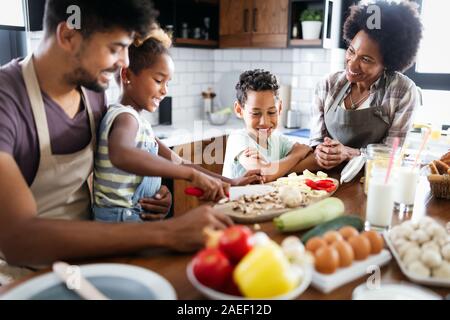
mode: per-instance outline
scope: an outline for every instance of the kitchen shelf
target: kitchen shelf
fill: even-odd
[[[289,42],[289,47],[322,47],[322,39],[309,40],[299,39],[290,39]]]
[[[219,43],[218,41],[214,40],[193,39],[191,38],[175,38],[175,45],[191,46],[208,47],[218,47]]]

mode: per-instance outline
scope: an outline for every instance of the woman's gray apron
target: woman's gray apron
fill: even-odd
[[[359,149],[364,148],[369,144],[376,143],[380,143],[386,135],[391,125],[387,114],[383,114],[383,110],[381,105],[383,94],[377,94],[378,98],[370,103],[372,107],[360,110],[350,110],[344,109],[339,106],[344,99],[351,84],[348,81],[339,93],[331,106],[325,111],[324,120],[327,130],[331,138],[337,140],[346,146]],[[383,88],[384,84],[379,87]]]

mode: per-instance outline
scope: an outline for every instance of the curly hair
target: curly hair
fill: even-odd
[[[152,30],[147,35],[147,36],[141,39],[137,38],[129,48],[129,68],[134,74],[138,75],[141,71],[150,67],[155,63],[157,57],[164,54],[170,55],[169,48],[171,47],[172,41],[169,35],[157,25],[153,23]]]
[[[242,73],[239,78],[239,82],[235,85],[237,99],[243,107],[247,99],[247,92],[251,90],[259,92],[260,91],[265,91],[269,90],[273,92],[276,97],[278,97],[278,93],[279,85],[276,77],[268,71],[261,69],[256,69],[252,70],[249,70]]]
[[[405,2],[397,3],[384,1],[377,1],[371,4],[359,5],[355,5],[350,8],[350,14],[344,23],[343,32],[344,40],[349,44],[358,32],[362,30],[367,33],[370,38],[377,42],[383,61],[384,66],[387,71],[397,71],[402,72],[412,65],[415,59],[419,46],[420,40],[422,36],[422,25],[417,8],[417,4],[412,2]],[[369,28],[367,23],[369,18],[373,15],[373,11],[368,11],[368,8],[374,5],[380,9],[380,24],[381,28]]]
[[[114,28],[119,28],[129,32],[135,32],[141,34],[146,34],[149,30],[150,25],[155,21],[159,13],[154,7],[150,0],[117,0],[113,1],[101,0],[47,0],[45,5],[44,22],[44,28],[46,36],[49,36],[55,32],[59,23],[66,21],[70,15],[66,12],[70,6],[75,5],[79,7],[81,12],[81,27],[80,32],[85,38],[89,38],[93,33],[108,31]]]

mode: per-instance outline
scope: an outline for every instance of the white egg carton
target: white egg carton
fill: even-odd
[[[371,255],[366,259],[362,261],[354,261],[350,267],[340,268],[334,273],[329,275],[320,273],[315,270],[313,272],[311,285],[323,293],[328,293],[339,287],[344,285],[365,275],[369,276],[369,275],[373,274],[373,269],[368,267],[376,266],[381,267],[387,264],[392,258],[389,250],[383,249],[379,254]]]
[[[440,279],[436,278],[419,276],[408,271],[406,268],[392,242],[387,231],[384,231],[384,237],[385,241],[396,260],[402,272],[407,278],[413,282],[425,285],[435,286],[442,287],[450,287],[450,280]]]

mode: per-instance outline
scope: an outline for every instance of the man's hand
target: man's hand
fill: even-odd
[[[252,170],[248,170],[243,176],[233,179],[231,179],[231,186],[242,186],[250,184],[260,184],[264,182],[262,177],[261,174],[261,170],[259,169],[256,169]]]
[[[184,252],[192,252],[205,246],[205,236],[204,232],[205,228],[221,230],[233,225],[231,218],[214,210],[210,205],[203,205],[192,210],[178,217],[164,221],[167,234],[168,247],[174,250]]]
[[[172,202],[172,196],[169,190],[165,185],[161,185],[161,187],[157,193],[151,198],[146,198],[140,199],[139,203],[145,212],[140,215],[141,219],[150,221],[155,220],[159,220],[164,218],[170,209]]]
[[[337,166],[343,162],[350,159],[349,148],[340,143],[339,141],[330,139],[331,138],[326,137],[323,143],[317,146],[315,150],[315,157],[317,162],[321,167],[325,169],[329,169],[333,168]]]

